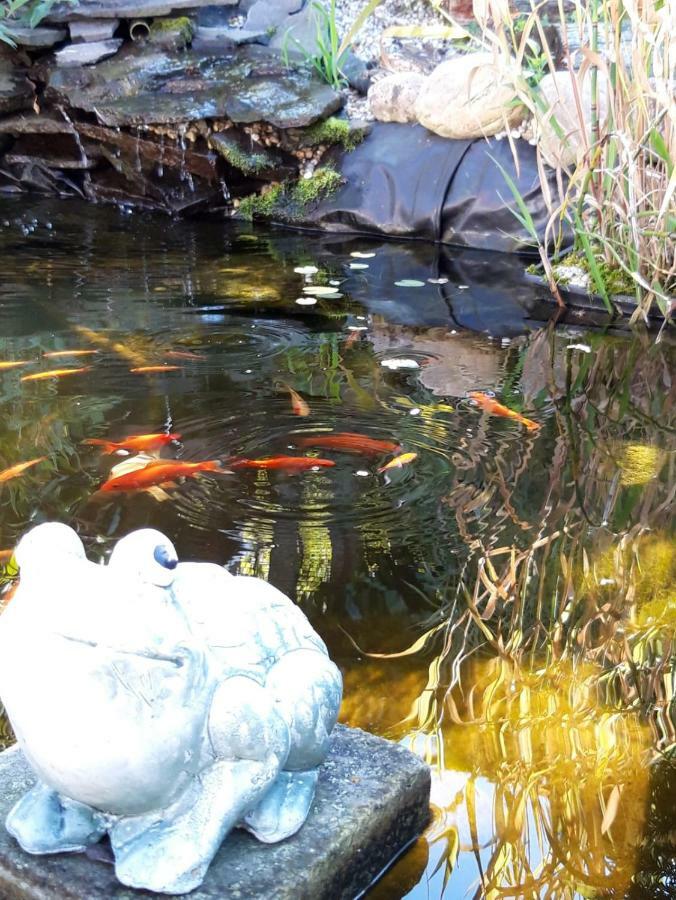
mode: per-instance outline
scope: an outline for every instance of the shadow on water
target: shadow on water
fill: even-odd
[[[0,486],[0,547],[8,551],[30,524],[57,518],[77,527],[93,557],[105,558],[116,538],[133,528],[152,524],[171,536],[182,557],[225,561],[232,571],[263,576],[298,600],[346,675],[343,720],[402,741],[432,764],[434,819],[427,833],[372,890],[373,897],[667,897],[673,889],[673,687],[674,587],[673,520],[674,481],[673,348],[666,332],[661,342],[570,314],[554,328],[547,324],[552,309],[523,277],[519,260],[427,246],[233,228],[211,222],[174,223],[112,209],[4,201],[0,210],[3,282],[0,288],[0,361],[25,364],[0,371],[0,470],[43,456],[40,462]],[[330,458],[336,466],[303,473],[243,469],[188,479],[159,495],[97,493],[119,459],[82,442],[160,431],[182,434],[162,455],[183,460],[250,458],[306,454]],[[374,455],[320,447],[330,431],[361,434],[402,448]],[[472,391],[494,392],[501,403],[537,422],[538,430],[482,409],[467,396]],[[84,369],[58,378],[23,382],[21,377],[55,368]],[[408,465],[378,471],[398,453],[418,454]],[[308,416],[294,415],[289,388],[309,404]],[[90,350],[86,356],[44,357],[44,353]]]

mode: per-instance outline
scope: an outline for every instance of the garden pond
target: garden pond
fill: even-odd
[[[346,235],[324,236],[208,220],[179,222],[122,208],[8,199],[0,203],[0,543],[6,603],[11,589],[11,549],[24,530],[43,520],[62,520],[79,530],[91,557],[105,559],[116,539],[137,527],[155,526],[172,538],[181,558],[223,562],[234,572],[262,576],[299,602],[345,675],[342,721],[400,741],[425,758],[434,770],[430,829],[370,891],[373,898],[508,897],[673,897],[676,781],[672,654],[676,616],[673,517],[674,486],[673,345],[670,334],[636,333],[571,313],[554,325],[551,311],[514,258]],[[181,435],[160,450],[164,459],[223,462],[223,471],[206,471],[146,490],[100,491],[102,485],[135,461],[86,442],[159,432]],[[334,464],[295,471],[283,459],[290,456],[320,457]],[[228,461],[264,459],[273,464],[228,466]],[[330,447],[329,434],[349,436]],[[12,736],[0,719],[2,742]]]

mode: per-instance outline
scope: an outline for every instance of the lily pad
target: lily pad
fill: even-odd
[[[403,279],[395,282],[395,286],[402,287],[423,287],[425,284],[425,282],[413,279]]]

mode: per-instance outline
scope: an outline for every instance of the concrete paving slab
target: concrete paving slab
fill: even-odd
[[[351,900],[360,894],[393,859],[424,830],[429,817],[430,772],[425,763],[402,747],[355,729],[337,726],[333,733],[330,753],[321,770],[315,801],[308,820],[297,835],[277,845],[262,845],[246,832],[234,831],[226,840],[215,859],[202,887],[188,895],[193,900]],[[100,860],[106,856],[106,845],[98,845],[90,856],[81,854],[35,857],[24,853],[0,824],[0,896],[5,900],[133,900],[167,896],[125,888],[116,881],[111,863]],[[18,798],[33,784],[34,777],[22,753],[15,747],[0,754],[0,823]]]

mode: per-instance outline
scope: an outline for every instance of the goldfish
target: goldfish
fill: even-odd
[[[20,377],[22,382],[45,380],[48,379],[83,373],[90,370],[91,367],[81,367],[79,368],[74,368],[56,369],[35,373]]]
[[[74,350],[65,350],[44,352],[42,357],[49,358],[74,357],[90,356],[97,354],[98,350],[88,349],[78,349]]]
[[[486,393],[478,391],[469,392],[469,397],[473,400],[486,412],[490,414],[496,415],[512,419],[520,423],[530,430],[538,430],[541,426],[540,424],[503,405]]]
[[[107,492],[145,490],[158,485],[172,486],[177,477],[191,477],[203,472],[223,472],[222,465],[219,460],[211,460],[195,462],[169,461],[162,461],[158,460],[149,463],[142,468],[109,479],[100,486],[100,491]]]
[[[30,361],[22,360],[17,361],[0,361],[0,371],[4,371],[23,366],[30,364]]]
[[[393,452],[399,449],[399,444],[391,441],[375,439],[363,435],[352,433],[326,433],[294,437],[295,443],[302,447],[317,447],[355,453],[363,453],[369,455],[379,455]]]
[[[377,471],[381,473],[394,468],[401,468],[405,465],[409,464],[417,458],[418,454],[414,452],[408,452],[397,456],[381,467]]]
[[[187,351],[170,350],[166,351],[164,355],[170,358],[188,360],[200,360],[202,361],[207,359],[206,355]]]
[[[284,385],[290,396],[293,413],[298,416],[305,417],[310,414],[310,408],[308,404],[294,389],[287,385]]]
[[[132,368],[129,371],[136,374],[147,374],[180,370],[182,367],[174,365],[146,365],[148,366],[143,366]]]
[[[130,435],[118,442],[94,438],[85,440],[83,443],[87,445],[101,447],[103,453],[114,453],[122,451],[142,451],[155,450],[170,443],[181,439],[181,433],[150,433],[138,435]]]
[[[0,472],[0,483],[3,483],[21,475],[27,469],[45,460],[48,457],[42,456],[15,465]]]
[[[80,325],[73,325],[73,329],[85,339],[107,351],[114,352],[123,358],[137,366],[141,366],[147,364],[147,358],[121,342],[112,340],[102,333],[97,332]]]
[[[362,335],[362,331],[354,330],[356,331],[351,331],[345,341],[343,348],[345,350],[350,349],[356,342],[360,341]]]
[[[335,466],[335,462],[331,460],[307,457],[278,456],[264,459],[237,459],[228,461],[228,466],[232,468],[250,468],[272,470],[282,469],[299,471],[319,467],[331,467]]]

